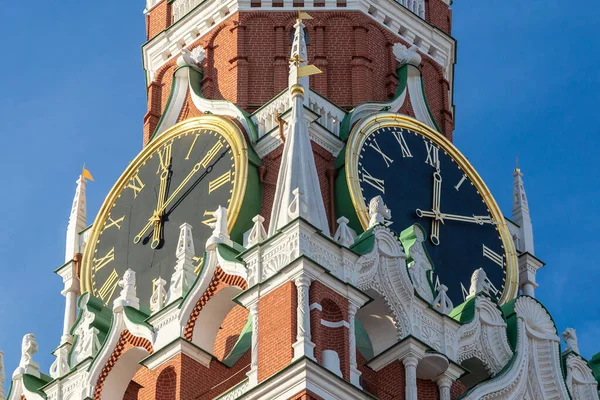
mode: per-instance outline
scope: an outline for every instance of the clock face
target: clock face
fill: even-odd
[[[212,232],[211,223],[215,221],[212,213],[220,206],[228,208],[228,220],[230,230],[235,221],[246,185],[247,159],[245,148],[241,148],[239,139],[217,124],[205,123],[217,117],[201,117],[200,123],[186,123],[169,131],[150,143],[130,165],[110,193],[97,218],[85,251],[83,273],[84,288],[109,306],[120,293],[118,283],[127,269],[132,268],[136,273],[137,295],[142,306],[148,308],[153,289],[153,282],[160,277],[169,281],[176,264],[176,248],[182,224],[187,223],[191,225],[196,256],[195,261],[199,266],[206,242]]]
[[[415,224],[419,224],[426,234],[427,239],[424,243],[434,267],[432,284],[440,283],[449,287],[448,294],[454,305],[462,303],[470,287],[471,276],[476,269],[483,268],[491,285],[491,296],[502,303],[515,295],[516,263],[513,246],[506,229],[504,219],[491,195],[477,174],[463,156],[445,138],[415,122],[404,124],[392,118],[389,124],[378,123],[370,128],[364,124],[355,131],[355,141],[348,145],[347,155],[348,171],[347,182],[364,229],[368,226],[367,206],[372,198],[380,195],[392,213],[389,228],[399,233]]]

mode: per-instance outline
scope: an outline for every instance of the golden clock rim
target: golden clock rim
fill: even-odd
[[[410,117],[394,113],[381,113],[374,116],[367,117],[354,126],[350,133],[346,148],[346,181],[351,199],[363,229],[367,230],[369,222],[368,208],[363,198],[358,177],[358,167],[359,153],[369,135],[378,129],[386,127],[398,127],[410,129],[433,141],[452,157],[471,180],[488,207],[494,220],[498,221],[497,225],[503,245],[506,257],[506,282],[499,303],[503,304],[515,298],[518,292],[518,262],[515,248],[503,215],[495,200],[484,181],[462,153],[443,135],[424,124]]]
[[[243,133],[239,127],[229,119],[215,115],[204,115],[180,122],[167,130],[150,142],[130,163],[115,183],[104,200],[91,228],[91,233],[86,245],[82,259],[81,276],[82,293],[87,292],[92,293],[92,280],[90,264],[96,247],[99,236],[103,228],[103,222],[107,217],[125,185],[129,182],[134,174],[152,154],[168,141],[186,132],[198,129],[209,129],[222,135],[230,145],[234,158],[234,166],[237,178],[242,178],[235,180],[231,201],[228,210],[228,228],[230,232],[238,219],[247,185],[248,165],[248,147]]]

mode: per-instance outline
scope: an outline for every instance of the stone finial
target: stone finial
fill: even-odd
[[[30,333],[25,335],[22,340],[21,359],[18,367],[13,374],[13,378],[20,375],[26,374],[35,376],[40,378],[39,365],[33,361],[33,356],[38,350],[38,346],[36,340],[35,335]]]
[[[204,60],[206,52],[202,46],[199,46],[190,51],[186,48],[182,48],[180,57],[177,60],[177,65],[180,67],[187,65],[194,67],[196,69],[200,69]]]
[[[571,328],[567,328],[561,335],[567,346],[567,351],[572,351],[578,354],[579,354],[578,340],[577,338],[575,329]]]
[[[113,310],[118,309],[116,308],[127,306],[132,307],[139,310],[139,300],[137,296],[136,287],[136,274],[132,269],[128,269],[123,275],[123,279],[118,282],[118,284],[122,289],[119,296],[114,301]]]
[[[469,291],[469,296],[473,296],[478,293],[482,292],[488,296],[491,289],[491,286],[487,279],[487,275],[483,269],[484,268],[480,268],[475,270],[472,276],[471,281],[471,285]]]
[[[438,292],[437,297],[433,300],[433,305],[438,307],[438,310],[443,314],[448,315],[453,309],[453,304],[447,295],[448,287],[442,284],[437,288]]]
[[[369,228],[373,227],[378,224],[385,224],[385,219],[390,219],[392,214],[390,209],[388,209],[383,200],[381,196],[377,196],[370,200],[369,207],[369,215],[370,219],[369,224]]]
[[[355,237],[350,227],[347,225],[349,221],[346,217],[341,217],[337,220],[338,228],[334,236],[334,240],[343,246],[350,247],[354,243]]]
[[[178,263],[183,262],[193,262],[193,258],[195,255],[195,250],[193,241],[192,230],[192,226],[187,223],[183,223],[180,227],[180,232],[176,251],[176,255]]]
[[[267,234],[265,229],[263,223],[265,219],[262,216],[258,215],[253,218],[254,225],[248,237],[248,247],[253,246],[262,242],[267,238]]]
[[[213,215],[216,219],[214,223],[214,229],[212,235],[213,238],[217,238],[220,241],[225,241],[229,240],[228,227],[227,208],[223,207],[224,206],[219,206]]]
[[[86,215],[86,191],[87,175],[82,174],[76,182],[77,186],[68,223],[66,238],[65,259],[65,263],[73,259],[74,255],[81,252],[80,249],[80,243],[79,232],[83,231],[86,227],[87,222]]]
[[[527,252],[533,255],[535,255],[533,230],[526,192],[525,192],[523,180],[522,181],[523,174],[517,164],[513,174],[514,181],[513,186],[513,200],[512,219],[519,227],[517,245],[518,243],[517,250],[521,252]]]
[[[56,379],[61,377],[67,374],[70,370],[68,361],[68,357],[70,346],[62,346],[57,349],[54,353],[56,358],[54,362],[50,368],[50,376]]]
[[[4,354],[1,350],[0,353],[0,400],[5,400],[5,392],[4,387],[5,375],[4,358]]]
[[[180,225],[180,233],[177,252],[177,261],[174,272],[172,276],[168,296],[168,302],[181,297],[185,294],[193,283],[195,279],[194,269],[195,269],[194,263],[195,251],[193,243],[192,226],[187,223]],[[216,217],[215,230],[209,241],[215,237],[215,233],[222,228],[223,220],[223,213],[226,217],[226,209],[219,207],[219,209],[212,214]],[[227,223],[225,218],[225,232],[227,232]]]
[[[150,301],[150,308],[152,312],[156,312],[161,310],[164,307],[167,295],[165,287],[166,281],[160,277],[153,283],[154,286],[152,295]]]
[[[419,55],[417,46],[413,45],[409,48],[408,48],[400,43],[397,43],[392,46],[393,53],[396,59],[400,65],[412,65],[416,67],[420,66],[422,60],[420,55]]]

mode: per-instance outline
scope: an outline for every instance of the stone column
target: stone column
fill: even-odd
[[[437,385],[439,389],[440,399],[441,400],[451,400],[451,394],[450,390],[453,382],[449,377],[444,376],[437,380]]]
[[[250,308],[250,314],[252,321],[252,334],[251,357],[251,368],[247,375],[249,378],[249,382],[251,387],[258,385],[258,323],[259,325],[258,316],[258,304],[253,304]]]
[[[413,356],[408,356],[402,360],[405,368],[406,385],[405,392],[405,400],[417,400],[417,392],[416,369],[419,361],[417,357]]]
[[[80,294],[80,283],[75,270],[76,266],[76,262],[73,262],[56,272],[63,278],[64,288],[61,294],[66,297],[63,325],[63,330],[61,338],[61,344],[72,342],[72,337],[70,334],[70,330],[75,321],[77,314],[77,299]]]
[[[349,303],[348,310],[349,338],[349,353],[350,375],[350,380],[353,385],[360,387],[360,380],[361,372],[357,369],[356,348],[355,317],[359,307],[352,303]]]
[[[311,342],[310,325],[309,294],[309,288],[311,284],[311,279],[304,275],[295,279],[295,284],[297,288],[297,341],[293,344],[294,352],[294,360],[304,356],[314,359],[314,350],[315,344]]]

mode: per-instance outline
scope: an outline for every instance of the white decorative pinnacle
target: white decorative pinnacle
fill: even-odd
[[[567,328],[561,335],[567,346],[567,350],[569,350],[579,354],[578,340],[577,338],[575,329],[571,328]]]
[[[338,228],[334,236],[334,240],[343,246],[350,247],[354,242],[355,238],[351,229],[347,225],[349,221],[346,217],[341,217],[337,220]]]
[[[154,282],[153,292],[150,301],[150,308],[152,312],[156,312],[161,310],[164,307],[167,296],[166,289],[165,290],[166,281],[160,277]]]
[[[22,340],[21,359],[18,368],[14,371],[13,375],[13,379],[19,376],[26,374],[35,376],[40,378],[39,365],[33,361],[33,356],[38,350],[38,346],[36,342],[35,335],[30,333],[25,335]]]
[[[513,195],[513,205],[512,214],[513,220],[519,227],[519,246],[518,250],[522,252],[528,252],[533,255],[535,254],[534,245],[533,231],[529,208],[522,178],[523,174],[518,166],[514,171],[513,176],[514,180]]]
[[[265,219],[262,216],[258,215],[253,218],[254,225],[248,237],[248,246],[250,247],[260,243],[264,241],[267,237],[267,235],[263,223]]]
[[[434,299],[433,303],[434,307],[438,305],[438,310],[443,314],[448,315],[453,309],[453,304],[447,294],[448,287],[442,284],[438,288],[438,296]]]
[[[132,269],[128,269],[123,275],[123,279],[118,282],[118,284],[122,289],[119,296],[114,300],[113,307],[113,311],[123,307],[128,306],[139,310],[139,300],[137,296],[136,287],[136,277],[135,273]]]
[[[228,231],[228,220],[227,215],[228,209],[220,205],[215,212],[212,213],[215,218],[215,222],[210,226],[214,228],[211,236],[206,243],[206,247],[207,249],[212,245],[216,243],[223,243],[231,246],[232,244]]]
[[[370,219],[369,224],[369,229],[379,224],[385,224],[385,219],[391,219],[391,210],[385,205],[381,196],[377,196],[370,200],[369,207],[369,215]]]
[[[77,181],[77,188],[75,194],[69,219],[66,237],[65,262],[72,260],[74,255],[79,252],[79,233],[86,228],[86,178],[81,175]]]
[[[484,268],[479,268],[472,273],[471,283],[469,291],[469,297],[470,297],[482,292],[488,296],[491,289],[491,285],[487,279],[487,275],[483,269]]]
[[[413,45],[409,48],[408,48],[400,43],[395,43],[392,48],[394,56],[401,66],[407,64],[412,65],[416,67],[420,66],[422,60],[420,55],[419,55],[417,46]]]
[[[4,354],[1,350],[0,353],[0,400],[5,400],[5,396],[4,383],[6,374],[5,373],[4,358]]]
[[[301,86],[306,90],[308,90],[309,84],[309,77],[305,76],[298,78],[299,69],[304,66],[308,65],[308,56],[304,31],[305,26],[299,18],[294,26],[295,29],[291,52],[290,69],[288,83],[289,88],[296,84]],[[306,99],[308,102],[308,97]],[[291,60],[298,60],[294,61]]]
[[[193,242],[192,227],[189,223],[185,223],[180,226],[180,232],[178,244],[176,252],[177,261],[174,272],[171,278],[171,282],[169,290],[168,303],[183,296],[188,290],[193,283],[195,279],[193,258],[195,257],[195,250]],[[217,218],[215,231],[219,230],[222,223],[222,217],[216,214],[223,211],[221,206],[219,208],[214,214]],[[213,231],[213,236],[216,234]],[[227,231],[225,226],[225,232]],[[226,214],[226,209],[224,209]]]
[[[54,362],[50,368],[50,376],[53,378],[59,378],[67,374],[70,370],[68,360],[68,356],[70,348],[70,345],[60,347],[53,353],[56,357]]]
[[[329,227],[317,172],[307,124],[304,114],[304,107],[303,102],[306,90],[301,87],[304,78],[308,86],[308,81],[306,77],[300,78],[300,85],[296,84],[297,66],[291,62],[290,77],[290,89],[292,100],[292,111],[288,125],[281,164],[279,172],[269,228],[269,235],[271,236],[298,216],[303,218],[326,235],[330,235]],[[296,25],[296,34],[292,50],[292,58],[298,56],[305,61],[306,53],[302,21],[298,21]]]

